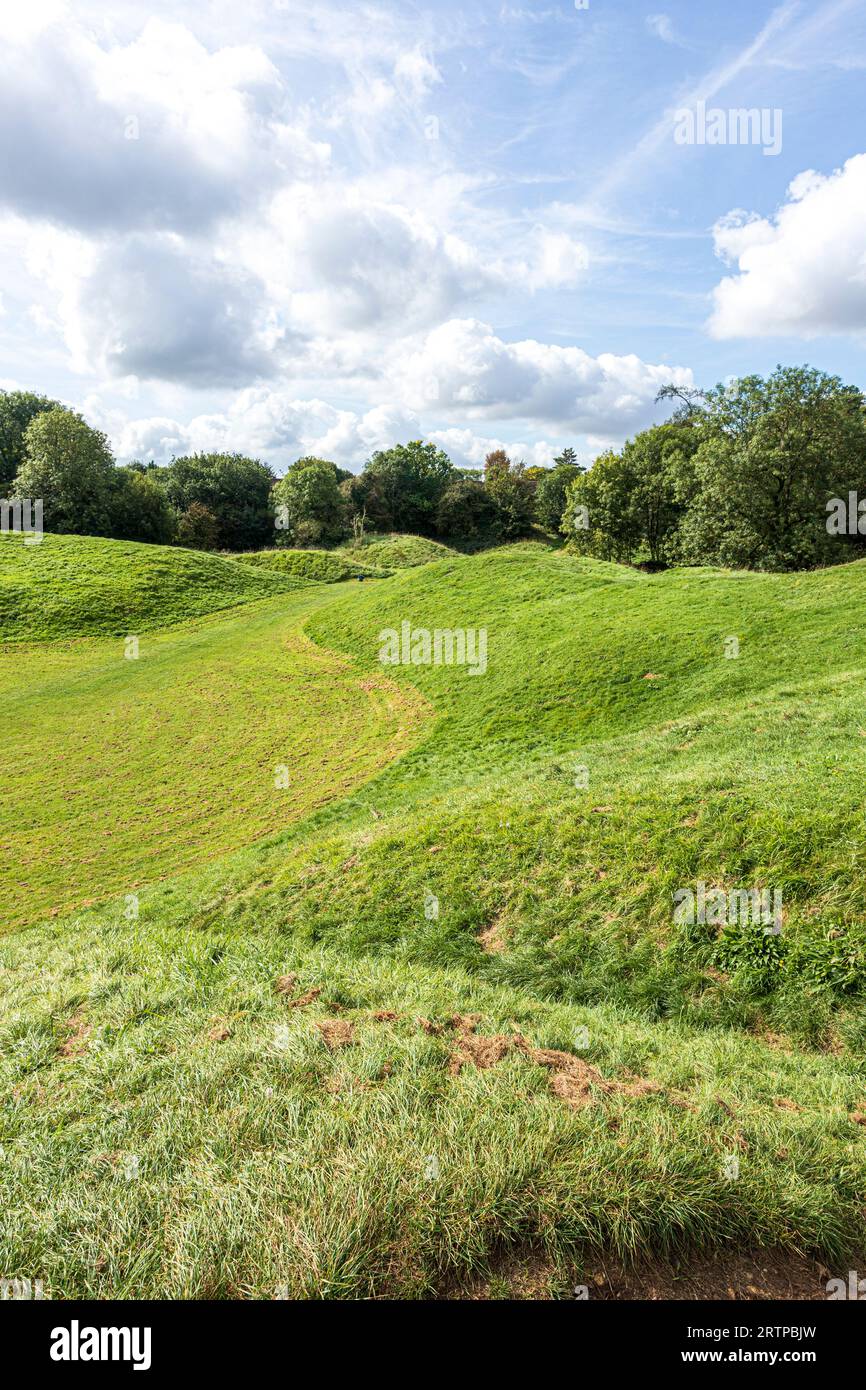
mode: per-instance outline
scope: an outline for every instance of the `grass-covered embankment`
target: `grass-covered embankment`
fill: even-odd
[[[30,872],[45,894],[70,878],[81,897],[114,890],[115,901],[45,922],[32,887],[20,899],[25,926],[1,940],[0,1057],[4,1075],[1,1268],[45,1279],[55,1296],[422,1296],[486,1269],[498,1251],[530,1242],[573,1280],[597,1249],[658,1254],[768,1247],[820,1255],[841,1273],[865,1245],[866,1117],[862,777],[862,641],[851,616],[863,606],[864,565],[789,577],[688,570],[651,577],[528,545],[425,564],[378,585],[312,588],[153,636],[137,666],[95,642],[39,648],[41,716],[59,749],[75,750],[68,701],[78,699],[80,802],[52,792],[63,766],[45,749],[15,771],[47,809]],[[486,674],[455,666],[379,666],[380,632],[402,625],[488,629]],[[783,930],[673,922],[673,892],[703,882],[730,890],[766,885],[783,893]],[[266,785],[276,743],[280,728],[297,750],[298,808],[259,842]],[[115,763],[145,766],[116,799],[88,771],[109,765],[101,732],[123,701],[136,716]],[[104,803],[116,820],[151,806],[127,860],[91,833]],[[35,832],[12,799],[4,835],[18,833],[16,864]],[[189,781],[207,801],[194,821],[178,814]],[[3,683],[8,708],[27,709],[12,664]],[[160,744],[169,686],[187,679]],[[161,865],[141,856],[162,843]]]

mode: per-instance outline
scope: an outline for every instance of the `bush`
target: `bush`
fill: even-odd
[[[504,539],[514,539],[528,534],[532,529],[535,517],[534,488],[531,480],[526,475],[525,465],[522,461],[512,462],[504,450],[496,450],[487,455],[485,462],[485,486],[498,511],[500,532]]]
[[[502,531],[502,521],[499,507],[480,481],[457,477],[446,489],[439,501],[436,517],[437,532],[442,536],[464,540],[498,540]]]
[[[111,519],[111,536],[115,538],[168,545],[174,538],[177,530],[177,518],[158,482],[139,465],[116,468],[110,507]]]
[[[220,527],[217,517],[207,508],[200,503],[194,501],[180,517],[177,529],[178,543],[185,547],[211,551],[219,548],[220,540]]]

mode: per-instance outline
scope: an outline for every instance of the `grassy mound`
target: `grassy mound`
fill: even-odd
[[[110,662],[111,643],[77,644],[94,659],[48,644],[24,678],[11,659],[0,688],[13,721],[15,797],[3,803],[8,901],[30,928],[0,939],[4,1160],[0,1267],[42,1273],[53,1296],[420,1296],[486,1269],[503,1244],[541,1244],[569,1287],[599,1247],[624,1255],[769,1246],[819,1255],[840,1275],[866,1246],[866,1009],[866,912],[858,886],[866,827],[862,802],[863,656],[852,617],[866,598],[866,564],[789,576],[679,570],[652,577],[534,544],[414,566],[382,585],[322,586],[155,636],[138,663]],[[487,667],[379,664],[382,630],[486,629]],[[673,895],[701,884],[731,893],[767,887],[783,894],[781,932],[750,922],[678,922]],[[43,907],[113,892],[114,902],[45,922]],[[289,797],[274,807],[274,763],[292,763]],[[111,779],[131,768],[113,803]],[[58,791],[66,761],[77,779]],[[34,757],[31,732],[47,729]]]
[[[421,690],[440,714],[429,737],[368,791],[380,814],[393,807],[394,830],[380,824],[349,877],[327,868],[299,894],[287,864],[286,892],[300,921],[316,920],[318,937],[336,930],[359,949],[391,942],[438,963],[478,960],[475,935],[495,921],[505,924],[511,947],[495,970],[545,995],[583,1001],[613,1000],[654,1013],[717,1022],[766,1023],[827,1044],[841,1032],[866,1041],[862,1004],[866,973],[866,909],[850,866],[863,853],[864,817],[860,787],[862,657],[848,618],[866,595],[866,567],[861,563],[806,575],[776,576],[687,570],[654,577],[557,553],[531,557],[506,551],[440,563],[319,611],[308,627],[318,640]],[[488,628],[488,670],[481,677],[460,666],[378,666],[379,633],[404,623],[427,628]],[[784,932],[674,922],[673,893],[701,883],[733,892],[769,887],[783,893]],[[443,905],[434,929],[408,930],[426,890]],[[353,853],[348,835],[332,846],[335,860]]]
[[[359,557],[368,564],[390,570],[415,567],[456,554],[450,547],[425,537],[410,535],[386,535],[381,537],[373,535],[358,549],[343,548],[340,552],[350,558]]]
[[[79,536],[46,534],[39,545],[25,545],[22,535],[0,535],[0,641],[37,641],[81,634],[125,635],[161,627],[293,589],[298,583],[289,577],[242,569],[228,559],[192,550]]]
[[[288,575],[307,582],[330,583],[353,578],[359,575],[378,578],[387,576],[391,571],[372,567],[346,553],[315,550],[274,549],[259,552],[247,553],[236,557],[239,563],[262,568],[270,572]]]

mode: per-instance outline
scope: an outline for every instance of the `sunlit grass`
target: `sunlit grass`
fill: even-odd
[[[866,910],[860,889],[864,866],[862,605],[866,565],[787,577],[685,570],[652,577],[530,544],[470,557],[447,556],[371,585],[313,586],[143,636],[138,662],[124,661],[122,640],[71,640],[7,651],[0,680],[13,777],[4,790],[6,897],[27,926],[0,941],[3,1186],[0,1271],[45,1280],[55,1294],[179,1297],[423,1296],[486,1266],[498,1248],[529,1241],[574,1274],[592,1246],[628,1253],[778,1246],[843,1262],[864,1248]],[[785,903],[782,935],[673,922],[673,892],[701,881],[727,888],[778,887]],[[488,629],[488,669],[379,665],[380,631],[403,623]],[[476,1035],[525,1038],[487,1069],[453,1071],[454,1015],[478,1014]],[[568,1105],[530,1051],[545,1046],[583,1058],[600,1079],[585,1106]],[[287,970],[320,995],[295,1011],[273,985]],[[115,893],[102,907],[44,922],[46,907]],[[350,1045],[329,1051],[317,1023],[350,1024]],[[274,788],[275,764],[288,764],[290,788]]]

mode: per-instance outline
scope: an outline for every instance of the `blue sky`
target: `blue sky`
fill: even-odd
[[[119,458],[168,458],[193,449],[237,448],[283,467],[310,451],[357,469],[373,449],[421,434],[438,440],[458,463],[477,464],[495,444],[540,463],[571,442],[586,459],[664,414],[652,402],[662,381],[703,384],[805,360],[866,387],[866,6],[859,0],[783,3],[608,0],[419,5],[298,3],[129,4],[34,0],[5,14],[0,88],[0,386],[27,386],[67,400],[107,433]],[[676,123],[702,109],[726,131],[726,143],[681,143]],[[728,114],[764,111],[765,135]]]

